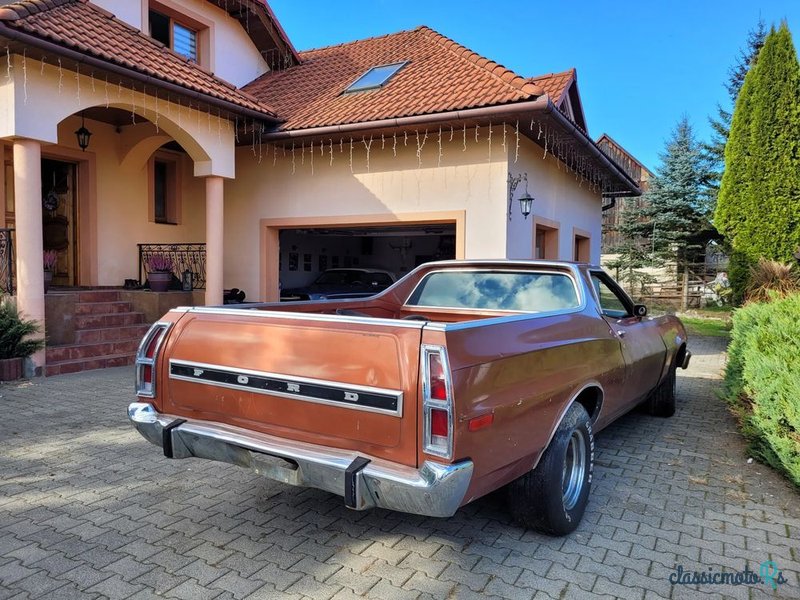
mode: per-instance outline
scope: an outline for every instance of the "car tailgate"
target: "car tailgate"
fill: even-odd
[[[159,380],[168,384],[160,386],[158,401],[165,413],[219,422],[292,439],[351,450],[409,465],[417,465],[417,429],[416,423],[419,351],[422,324],[375,319],[357,319],[328,315],[293,315],[289,313],[248,310],[189,310],[171,330],[159,365]]]

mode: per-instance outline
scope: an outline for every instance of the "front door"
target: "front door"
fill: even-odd
[[[56,250],[58,258],[54,271],[52,285],[63,286],[79,286],[78,273],[78,256],[77,231],[78,216],[76,163],[44,158],[42,162],[43,243],[45,250]]]
[[[626,365],[626,379],[624,384],[622,401],[616,408],[618,413],[628,409],[635,402],[639,401],[655,387],[662,372],[665,355],[665,347],[660,335],[658,324],[654,319],[636,317],[633,313],[633,302],[613,281],[608,275],[601,271],[592,271],[591,275],[592,283],[600,305],[604,319],[619,340]]]

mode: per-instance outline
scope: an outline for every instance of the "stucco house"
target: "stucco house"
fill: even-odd
[[[639,193],[638,181],[588,136],[575,70],[535,77],[521,76],[426,27],[299,53],[264,0],[28,0],[0,3],[0,49],[5,48],[0,78],[0,136],[5,166],[0,175],[0,287],[12,288],[22,312],[46,323],[50,348],[34,357],[34,366],[53,374],[127,362],[143,325],[163,305],[153,292],[118,291],[146,279],[139,261],[150,252],[172,252],[176,272],[201,292],[164,292],[165,303],[223,303],[223,290],[235,287],[247,291],[247,300],[277,300],[281,287],[307,282],[324,269],[337,266],[376,266],[401,274],[432,258],[550,258],[600,261],[602,199]],[[45,295],[42,262],[45,248],[58,252],[52,289]]]

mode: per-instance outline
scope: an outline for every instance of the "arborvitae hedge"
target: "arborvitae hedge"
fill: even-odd
[[[753,456],[786,474],[793,483],[800,488],[800,318],[800,293],[768,303],[752,303],[734,312],[732,335],[725,374],[725,396],[740,419],[743,431],[750,443],[750,451]]]
[[[715,225],[726,237],[733,249],[752,259],[760,257],[782,261],[792,261],[792,255],[800,245],[800,67],[789,30],[784,22],[777,31],[773,28],[767,37],[755,64],[747,74],[736,104],[725,154],[725,168],[715,214]]]

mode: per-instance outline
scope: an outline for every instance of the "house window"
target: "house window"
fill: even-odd
[[[150,220],[155,223],[168,224],[179,224],[180,200],[179,157],[169,155],[165,153],[159,153],[149,161],[150,187]]]
[[[535,226],[534,253],[534,258],[541,259],[556,260],[559,258],[558,251],[558,237],[559,233],[558,224],[549,220],[545,223],[541,222],[546,220],[537,216]]]
[[[573,260],[579,262],[590,262],[590,237],[577,233],[574,236],[574,241]]]
[[[192,28],[170,16],[150,8],[149,12],[150,36],[159,41],[179,54],[193,61],[198,63],[198,31]]]
[[[393,64],[372,67],[363,74],[346,88],[343,92],[347,93],[368,90],[382,87],[408,62],[402,62]]]

